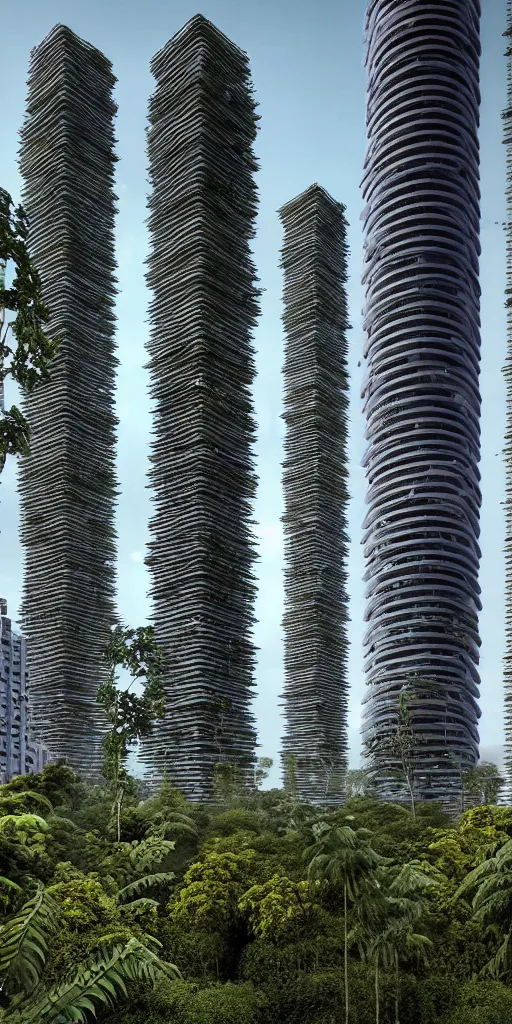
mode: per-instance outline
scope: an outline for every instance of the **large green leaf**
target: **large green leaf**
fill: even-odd
[[[127,983],[131,981],[142,981],[151,986],[164,977],[174,980],[182,976],[174,965],[162,961],[158,956],[133,937],[124,947],[116,946],[110,949],[104,948],[75,972],[74,976],[50,991],[25,1002],[6,1014],[3,1024],[55,1024],[59,1022],[81,1022],[88,1018],[83,1016],[89,1013],[95,1015],[101,1007],[112,1008],[122,996],[128,997]]]
[[[24,904],[20,911],[0,929],[0,981],[4,990],[8,994],[20,988],[28,994],[37,988],[46,960],[49,939],[57,928],[60,918],[59,906],[42,886],[38,885],[36,894]]]
[[[149,874],[130,883],[118,892],[117,899],[119,903],[124,904],[136,897],[145,890],[161,884],[168,883],[174,880],[175,876],[173,872],[161,872],[157,873]]]

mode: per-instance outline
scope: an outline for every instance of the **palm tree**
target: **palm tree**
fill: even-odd
[[[99,1006],[113,1006],[122,994],[126,994],[125,982],[138,980],[153,985],[163,977],[175,979],[181,975],[176,967],[160,959],[157,952],[162,946],[155,940],[151,939],[152,950],[133,937],[124,945],[106,946],[77,969],[73,975],[49,990],[45,987],[43,977],[49,943],[60,925],[59,905],[39,883],[36,892],[9,921],[0,928],[0,992],[8,1008],[2,1012],[2,1024],[56,1024],[62,1022],[83,1020],[82,1014],[87,1011],[95,1016]]]
[[[348,941],[356,943],[362,956],[375,966],[375,988],[376,1024],[379,1024],[380,1012],[379,985],[379,968],[381,964],[387,969],[393,966],[395,971],[395,1024],[399,1024],[399,960],[424,959],[427,947],[432,945],[431,940],[416,929],[424,913],[426,890],[439,884],[435,871],[426,872],[426,867],[416,860],[399,867],[392,865],[377,869],[376,874],[365,883],[357,909],[357,922],[348,936]]]
[[[350,931],[349,940],[356,942],[363,958],[374,964],[375,973],[375,1005],[376,1009],[375,1022],[379,1024],[380,1017],[379,969],[381,964],[386,969],[395,968],[395,1024],[399,1024],[399,965],[400,959],[408,960],[412,959],[423,960],[426,955],[426,948],[433,945],[431,941],[425,934],[414,930],[413,922],[408,916],[405,907],[402,918],[396,917],[381,931],[376,934],[372,929],[360,924]]]
[[[344,914],[344,972],[345,994],[345,1020],[347,1024],[349,1019],[348,954],[348,897],[355,904],[361,884],[387,861],[373,850],[369,843],[370,832],[365,829],[354,830],[348,826],[330,825],[322,822],[313,827],[316,842],[304,851],[304,860],[309,861],[308,876],[309,881],[318,880],[343,888]]]
[[[474,917],[486,930],[488,934],[493,934],[502,940],[496,954],[484,967],[481,973],[500,978],[511,973],[512,969],[512,839],[508,839],[492,856],[481,863],[471,871],[455,893],[455,898],[462,897],[476,889],[472,902]]]

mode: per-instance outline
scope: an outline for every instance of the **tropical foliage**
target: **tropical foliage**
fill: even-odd
[[[471,807],[452,821],[439,805],[417,803],[412,808],[375,799],[364,779],[355,778],[343,809],[313,808],[278,790],[255,791],[245,796],[238,788],[219,791],[216,804],[188,804],[167,779],[159,792],[148,796],[140,783],[128,776],[119,813],[122,843],[111,820],[112,786],[87,786],[64,764],[52,764],[40,775],[20,777],[0,788],[0,1024],[64,1024],[69,1021],[115,1024],[310,1024],[500,1024],[512,1018],[512,808],[490,804]]]
[[[44,328],[50,318],[50,312],[43,300],[41,283],[38,272],[28,252],[28,221],[22,206],[15,207],[10,194],[0,187],[0,396],[0,473],[3,468],[8,454],[27,454],[29,446],[30,432],[27,421],[19,408],[14,405],[6,411],[3,406],[3,382],[9,376],[28,392],[41,380],[49,377],[49,363],[55,354],[60,339],[49,337]],[[8,288],[6,278],[11,269],[14,277]],[[6,321],[6,310],[15,313],[14,319]]]

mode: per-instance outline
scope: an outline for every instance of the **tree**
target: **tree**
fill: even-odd
[[[259,757],[254,768],[253,781],[254,789],[257,790],[261,787],[262,782],[268,777],[269,772],[273,765],[273,759],[268,757]]]
[[[4,1024],[52,1024],[83,1020],[83,1012],[89,1012],[95,1017],[99,1007],[112,1007],[126,991],[125,982],[136,980],[151,985],[165,977],[172,979],[180,976],[176,967],[160,959],[157,953],[133,938],[124,945],[105,946],[101,951],[77,969],[72,976],[48,990],[44,983],[44,972],[50,941],[59,929],[61,921],[59,905],[42,885],[38,884],[36,892],[8,922],[0,928],[0,982],[3,999],[8,1005],[1,1015]],[[160,944],[153,940],[156,948],[161,948]]]
[[[285,941],[290,931],[297,932],[314,918],[314,907],[311,897],[311,886],[305,881],[294,882],[280,874],[274,874],[267,882],[251,886],[244,894],[238,904],[239,911],[247,914],[250,927],[255,936],[275,942]]]
[[[356,908],[356,923],[349,933],[348,942],[357,944],[361,957],[374,965],[375,1021],[379,1024],[380,1016],[380,994],[379,973],[381,964],[385,969],[393,968],[395,973],[395,1024],[399,1024],[399,959],[424,959],[427,947],[432,945],[431,940],[417,929],[426,907],[425,896],[428,887],[436,887],[439,883],[438,873],[430,868],[427,873],[420,862],[413,861],[398,868],[394,864],[378,868],[375,874],[364,880]]]
[[[49,377],[49,363],[56,353],[60,338],[49,338],[42,326],[50,321],[50,312],[42,297],[42,287],[38,272],[29,254],[27,245],[28,231],[28,220],[21,205],[15,208],[11,197],[5,190],[0,188],[0,474],[3,469],[8,454],[28,454],[30,434],[28,423],[20,410],[14,405],[6,412],[4,408],[3,390],[5,378],[9,375],[26,391],[31,391],[37,383]],[[14,265],[14,277],[10,288],[6,288],[6,273],[10,262]],[[16,314],[14,319],[5,324],[6,309]],[[16,344],[13,348],[8,341],[9,329]]]
[[[308,869],[308,877],[310,881],[317,879],[343,888],[344,920],[344,972],[345,994],[345,1020],[347,1024],[349,1020],[348,953],[348,898],[356,902],[361,881],[371,875],[385,861],[371,847],[368,841],[369,833],[365,830],[355,831],[348,826],[329,825],[321,823],[314,828],[315,844],[304,850],[304,859],[309,862]]]
[[[214,795],[216,799],[224,803],[231,804],[236,803],[241,797],[244,791],[244,782],[245,782],[243,769],[238,764],[226,761],[215,763],[214,769],[213,786]]]
[[[470,872],[455,893],[455,898],[461,898],[474,891],[472,903],[473,916],[487,931],[502,940],[495,955],[484,967],[482,973],[487,973],[496,978],[510,979],[512,972],[512,839],[508,839],[490,858],[483,861]]]
[[[414,792],[416,766],[415,761],[416,748],[420,738],[414,735],[406,691],[404,687],[400,693],[395,734],[385,738],[375,738],[369,748],[370,756],[376,749],[387,752],[390,757],[399,764],[399,768],[389,767],[383,769],[382,765],[368,769],[371,775],[376,778],[383,774],[403,780],[409,793],[413,817],[416,817],[415,797]]]
[[[345,782],[345,799],[349,800],[355,797],[364,797],[376,795],[375,785],[369,770],[362,768],[347,771]]]
[[[293,754],[285,753],[282,758],[283,763],[284,787],[285,791],[295,798],[297,797],[297,756]]]
[[[395,1024],[399,1024],[399,964],[401,959],[406,960],[414,959],[420,962],[426,958],[427,950],[433,943],[418,927],[426,908],[426,895],[428,890],[439,887],[441,875],[431,869],[425,870],[426,865],[413,861],[402,866],[397,873],[396,866],[391,866],[380,873],[386,904],[387,920],[379,938],[376,968],[378,973],[378,951],[380,950],[384,967],[394,966],[395,974]]]
[[[249,884],[249,872],[255,856],[254,851],[246,850],[241,854],[211,852],[202,861],[191,865],[184,877],[184,884],[179,893],[171,898],[168,907],[171,918],[178,923],[202,931],[223,931],[230,928],[239,914],[238,903]]]
[[[477,799],[480,804],[496,804],[500,791],[505,784],[505,780],[501,775],[498,766],[491,762],[487,762],[483,761],[467,770],[463,775],[463,782],[464,792]]]
[[[111,728],[104,740],[104,758],[103,773],[111,785],[114,796],[112,814],[116,816],[117,828],[117,842],[121,837],[121,809],[128,776],[126,763],[129,747],[142,738],[150,735],[155,719],[165,714],[165,693],[162,680],[163,658],[162,652],[155,642],[153,626],[140,627],[136,630],[125,629],[119,624],[113,631],[105,653],[109,668],[109,675],[98,691],[98,701],[103,707],[111,724]],[[119,666],[129,671],[132,681],[127,690],[118,690],[116,671]],[[129,692],[135,681],[142,682],[144,689],[141,697]]]

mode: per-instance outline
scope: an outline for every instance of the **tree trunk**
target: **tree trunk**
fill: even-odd
[[[399,1024],[399,969],[398,954],[395,949],[395,1024]]]
[[[380,1018],[380,1012],[379,989],[379,974],[378,955],[378,951],[375,964],[375,1009],[376,1013],[375,1020],[375,1024],[379,1024]]]
[[[345,1024],[349,1024],[349,1000],[348,977],[348,943],[347,936],[348,932],[347,925],[347,883],[345,880],[344,887],[344,973],[345,995]]]
[[[407,775],[407,782],[410,794],[411,803],[411,807],[414,820],[416,817],[416,813],[414,796],[413,787],[412,781],[409,775]]]

